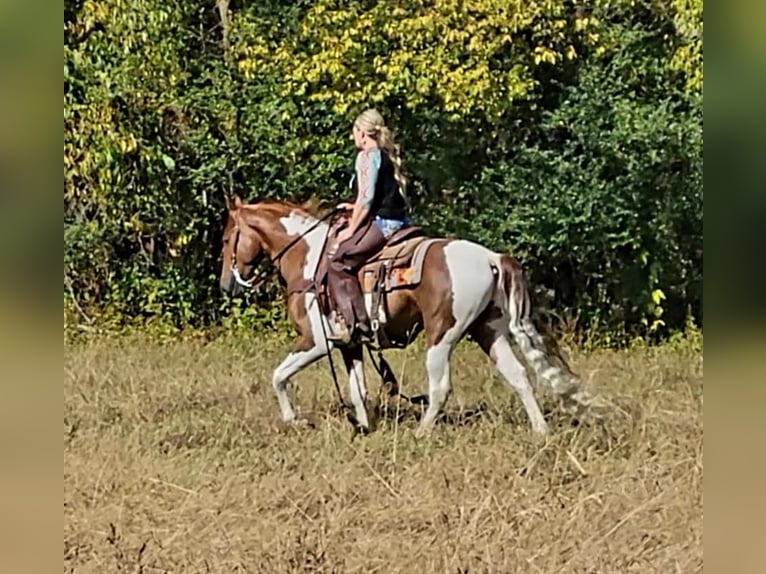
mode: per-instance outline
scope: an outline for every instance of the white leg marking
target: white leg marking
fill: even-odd
[[[515,355],[510,344],[504,335],[498,335],[490,349],[490,356],[495,362],[499,372],[509,385],[515,389],[521,400],[528,416],[534,432],[544,435],[548,433],[548,426],[537,402],[523,366]]]
[[[349,388],[351,400],[354,407],[357,420],[360,426],[366,430],[369,429],[369,425],[365,401],[367,394],[364,370],[362,360],[353,360],[351,368],[349,370]]]
[[[372,317],[372,294],[368,293],[364,293],[364,299],[365,307],[369,316]],[[387,320],[385,308],[382,301],[380,301],[379,306],[379,315],[378,319],[381,324],[385,324]]]
[[[327,352],[333,348],[332,342],[326,341],[325,334],[330,335],[332,331],[329,319],[325,316],[321,315],[315,293],[309,292],[305,294],[305,307],[308,320],[311,327],[312,337],[315,345]]]
[[[420,425],[420,432],[427,430],[434,422],[446,402],[450,389],[450,367],[449,362],[452,344],[443,341],[427,350],[426,361],[429,383],[429,405]]]
[[[332,349],[332,344],[327,344],[325,340],[321,322],[325,321],[325,327],[329,329],[326,319],[320,314],[318,306],[314,304],[316,299],[314,293],[306,293],[305,298],[305,306],[314,344],[312,348],[306,351],[290,353],[274,371],[272,379],[272,383],[278,400],[283,421],[290,422],[295,421],[295,413],[290,402],[286,389],[286,385],[290,378],[298,372],[324,356]]]
[[[283,422],[293,422],[295,419],[295,413],[293,409],[286,390],[286,386],[288,381],[293,375],[325,355],[327,351],[325,347],[315,346],[312,349],[305,351],[290,353],[274,371],[272,379],[272,384],[278,400]]]

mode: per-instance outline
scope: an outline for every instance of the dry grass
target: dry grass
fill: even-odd
[[[533,438],[517,397],[496,377],[489,361],[468,342],[458,347],[453,364],[454,392],[448,404],[449,415],[429,439],[416,440],[417,409],[403,405],[397,418],[395,402],[379,418],[376,431],[368,437],[352,437],[350,427],[334,406],[334,392],[326,362],[299,374],[294,392],[297,407],[314,421],[315,428],[284,428],[279,422],[269,376],[284,347],[225,341],[162,344],[130,340],[104,340],[66,349],[64,393],[64,567],[72,572],[472,572],[701,572],[702,564],[702,356],[692,349],[649,349],[576,355],[572,363],[590,384],[621,405],[602,423],[579,423],[554,410],[542,394],[554,433],[546,442]],[[421,349],[388,353],[397,374],[405,367],[404,393],[420,393],[425,389]],[[377,391],[379,381],[371,379],[371,395]]]

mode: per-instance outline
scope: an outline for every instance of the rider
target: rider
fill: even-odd
[[[398,147],[391,132],[380,113],[374,109],[368,109],[359,115],[353,125],[352,134],[358,153],[350,186],[357,196],[354,203],[341,203],[337,208],[351,212],[348,226],[341,230],[337,238],[338,246],[331,259],[328,279],[339,311],[349,328],[352,338],[358,333],[364,340],[373,336],[357,275],[358,271],[368,258],[380,250],[394,233],[408,224],[405,194],[406,180],[402,173]]]

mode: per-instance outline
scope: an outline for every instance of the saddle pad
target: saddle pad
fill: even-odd
[[[390,291],[398,288],[413,287],[419,284],[421,280],[424,260],[429,248],[434,243],[441,240],[437,239],[427,239],[418,244],[415,249],[409,264],[404,266],[398,266],[390,268],[384,263],[374,264],[369,268],[365,268],[364,273],[364,277],[362,283],[364,292],[369,293],[373,291],[381,266],[385,269],[386,276],[383,285],[383,291]]]

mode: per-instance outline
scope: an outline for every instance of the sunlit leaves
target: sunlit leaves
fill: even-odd
[[[367,3],[320,0],[307,9],[296,35],[283,39],[271,49],[270,41],[253,37],[241,50],[240,69],[251,76],[261,70],[278,68],[283,76],[285,93],[331,103],[336,113],[343,114],[351,108],[401,97],[412,111],[437,103],[454,118],[479,111],[490,118],[500,116],[515,100],[531,97],[536,86],[535,67],[556,64],[565,58],[572,59],[578,54],[572,45],[572,37],[589,28],[589,21],[579,22],[563,3],[544,0],[517,2],[478,0],[470,2],[439,0],[392,5],[386,2]]]
[[[687,83],[690,89],[701,93],[703,86],[703,0],[673,0],[672,4],[676,11],[674,22],[680,42],[671,62],[673,67],[685,73],[687,77]]]
[[[379,108],[395,130],[412,191],[410,197],[417,222],[431,232],[476,239],[494,248],[515,250],[536,280],[559,292],[561,304],[590,325],[645,320],[645,328],[665,329],[653,314],[661,306],[668,328],[679,324],[678,312],[700,301],[701,142],[702,8],[701,0],[597,0],[587,3],[546,0],[418,0],[411,2],[345,0],[230,2],[230,51],[225,53],[215,3],[190,3],[179,0],[85,0],[65,17],[64,126],[65,274],[83,309],[90,305],[126,316],[157,315],[179,322],[219,322],[222,308],[215,288],[223,193],[235,190],[248,200],[269,197],[300,200],[317,194],[326,204],[346,198],[354,151],[348,140],[352,115],[371,104]],[[259,298],[278,306],[276,281]]]

